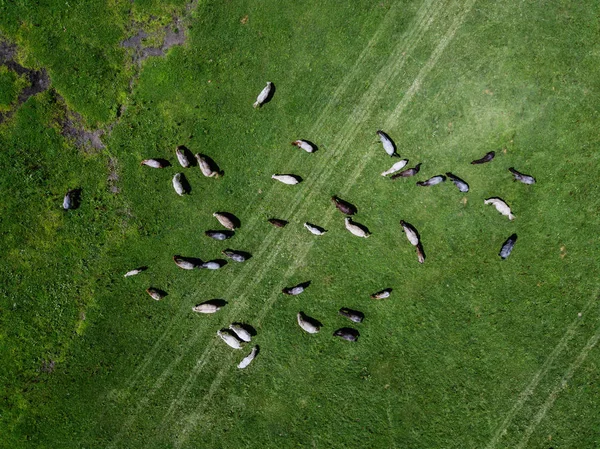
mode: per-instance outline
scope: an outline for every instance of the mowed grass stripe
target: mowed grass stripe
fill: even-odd
[[[399,42],[383,70],[378,73],[374,82],[361,99],[360,106],[356,108],[362,111],[359,124],[355,122],[356,118],[352,116],[347,119],[339,138],[331,151],[327,152],[327,159],[321,163],[322,171],[312,174],[303,184],[311,183],[296,195],[294,202],[284,217],[290,221],[294,221],[293,216],[303,216],[312,204],[312,198],[320,192],[322,188],[336,168],[335,157],[348,146],[358,131],[360,125],[369,116],[368,112],[372,109],[376,99],[385,93],[385,88],[398,74],[399,69],[403,66],[407,59],[409,51],[413,49],[431,25],[439,12],[443,9],[444,3],[440,2],[431,7],[431,2],[423,4],[417,15],[417,22],[407,35],[407,39]],[[162,421],[162,425],[166,424],[170,414],[176,409],[176,405],[183,401],[205,364],[204,362],[206,354],[212,352],[219,341],[213,338],[194,367],[191,374],[174,399]],[[247,306],[243,301],[248,295],[249,291],[259,284],[272,267],[284,246],[280,244],[276,249],[269,251],[267,260],[259,271],[255,273],[251,283],[238,298],[232,311],[232,316],[242,306]],[[263,310],[269,310],[280,292],[276,292],[269,299]],[[220,371],[214,382],[219,382],[224,371]],[[298,260],[303,260],[312,244],[309,248]],[[269,237],[278,235],[275,230]],[[188,418],[188,422],[193,422],[193,418]],[[197,338],[202,334],[198,331]],[[303,193],[308,189],[308,194]]]
[[[475,2],[475,0],[471,0],[463,5],[462,10],[456,17],[445,35],[436,47],[428,61],[421,70],[405,95],[394,111],[394,116],[388,119],[388,127],[391,121],[397,119],[419,88],[423,80],[435,65],[442,53],[454,36],[458,28],[463,21]],[[184,444],[186,437],[201,417],[202,413],[216,389],[212,385],[221,383],[222,379],[228,368],[224,367],[217,374],[207,394],[201,402],[200,409],[183,419],[187,423],[179,435],[182,439],[177,441],[178,445]],[[288,270],[285,276],[286,281],[291,279],[297,270],[304,262],[311,250],[315,240],[311,240],[307,245],[302,248],[302,252],[295,259],[293,264]],[[370,152],[362,159],[364,163],[359,166],[344,188],[344,192],[348,191],[360,176],[367,162],[373,157],[374,153]],[[280,294],[276,292],[271,295],[267,303],[254,321],[258,326],[262,322]],[[331,208],[326,211],[325,223],[329,223],[335,210]],[[346,138],[344,144],[336,148],[347,148],[352,142],[351,138]],[[354,138],[358,126],[354,126],[350,133]],[[314,196],[321,186],[311,189],[311,192]],[[366,114],[360,114],[362,121],[366,120]],[[322,177],[322,184],[328,177]],[[428,20],[429,26],[433,20]]]
[[[369,69],[363,66],[364,61],[392,23],[399,7],[398,3],[394,3],[386,15],[383,21],[369,41],[352,68],[338,86],[313,126],[311,134],[318,134],[318,129],[324,127],[332,107],[344,94],[352,82],[362,70]],[[188,302],[183,302],[180,307],[141,364],[128,379],[126,391],[130,392],[139,380],[153,363],[160,351],[169,339],[178,329],[175,325],[185,313],[189,313],[189,306]],[[183,353],[174,360],[167,369],[159,377],[151,391],[142,400],[147,403],[148,397],[163,385],[165,379],[179,363],[186,353]],[[245,283],[248,277],[254,274],[254,267],[248,263],[243,271],[230,286],[227,297],[236,292],[240,284]],[[258,252],[254,254],[254,259],[260,259],[271,250],[272,243],[279,236],[277,230],[272,230]],[[250,210],[256,207],[257,202],[250,202],[243,214],[254,218],[243,225],[245,229],[251,228],[245,232],[251,233],[259,224],[256,211],[253,214]],[[124,428],[131,427],[137,413],[128,418]],[[189,346],[191,347],[204,335],[199,332],[193,338]],[[276,183],[272,183],[269,193],[273,196],[277,195]],[[201,356],[197,365],[203,366],[205,358]],[[119,442],[120,431],[113,443]],[[300,158],[299,153],[295,153],[293,158]],[[289,155],[285,154],[281,158],[289,159]],[[210,280],[206,278],[205,283]],[[214,344],[214,340],[210,343]]]

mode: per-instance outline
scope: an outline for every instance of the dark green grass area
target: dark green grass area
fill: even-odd
[[[1,286],[1,337],[3,395],[1,420],[7,444],[12,441],[9,437],[14,425],[30,413],[37,414],[38,401],[46,397],[46,391],[41,387],[55,369],[66,361],[75,340],[85,332],[87,310],[97,305],[94,298],[97,275],[94,266],[100,257],[114,225],[109,217],[114,217],[115,202],[106,193],[106,160],[99,155],[84,155],[66,143],[53,125],[62,113],[52,93],[44,93],[26,103],[0,131],[0,164],[3,174],[0,186],[3,199],[1,206],[1,236],[4,252],[0,266]],[[62,200],[68,189],[82,188],[82,206],[77,210],[63,211]],[[42,397],[31,402],[32,389]]]
[[[188,43],[144,64],[125,112],[106,140],[107,151],[93,155],[79,154],[50,127],[57,115],[50,93],[27,103],[3,131],[3,166],[9,174],[1,188],[12,196],[3,213],[3,246],[9,248],[5,272],[3,344],[21,362],[5,370],[10,400],[4,417],[14,441],[42,447],[561,447],[596,448],[600,443],[597,431],[598,333],[598,143],[598,9],[595,5],[476,2],[442,53],[435,53],[466,6],[461,2],[356,2],[342,6],[305,2],[284,6],[275,1],[203,4],[192,14]],[[232,351],[214,333],[234,320],[254,325],[262,352],[246,371],[234,367],[250,350]],[[243,265],[232,262],[217,272],[179,270],[170,259],[176,254],[214,260],[227,247],[248,251],[255,256]],[[401,156],[423,166],[417,177],[392,181],[379,175],[396,161],[386,156],[374,132],[382,127],[395,139]],[[212,157],[226,174],[217,180],[203,177],[197,167],[181,169],[173,151],[181,144]],[[367,226],[373,235],[363,240],[350,235],[329,199],[334,193],[358,206],[356,221]],[[202,233],[220,227],[212,212],[233,211],[243,224],[231,240],[216,243]],[[472,191],[462,195],[450,182],[424,189],[414,183],[448,170],[468,181]],[[403,218],[419,229],[427,257],[422,266],[397,223]],[[72,214],[59,210],[64,190],[84,185],[84,206]],[[318,335],[305,334],[295,322],[300,309],[325,324]],[[230,303],[215,315],[194,315],[190,307],[215,297]],[[482,202],[490,196],[504,197],[516,216],[513,222]],[[56,353],[60,355],[54,372],[36,376],[31,390],[22,381]],[[267,80],[278,87],[272,101],[256,111],[251,105]],[[116,161],[120,195],[108,196],[106,158]],[[331,332],[343,325],[359,328],[361,335],[357,344],[334,339]],[[184,172],[192,188],[190,196],[177,197],[170,182],[176,172]],[[299,186],[286,186],[269,179],[272,173],[296,173],[305,179]],[[353,324],[336,313],[343,306],[364,311],[365,323]],[[280,288],[311,279],[308,291],[297,297],[282,296]],[[161,171],[138,165],[141,158],[164,157],[174,165]],[[533,187],[511,181],[510,166],[537,177]],[[503,262],[497,253],[512,232],[519,236],[512,255]],[[321,148],[313,155],[290,146],[298,137],[312,140]],[[316,238],[301,226],[306,220],[327,228],[327,234]],[[157,303],[143,291],[150,286],[166,290],[169,296]],[[395,288],[390,299],[374,301],[368,295],[385,287]],[[497,158],[486,166],[468,163],[495,149]],[[291,221],[285,229],[274,229],[265,220],[273,216]],[[146,264],[149,270],[126,280],[123,273]],[[42,335],[43,352],[32,340],[35,331]],[[22,309],[12,306],[14,296],[26,298]],[[79,311],[86,309],[85,326],[77,327]],[[11,280],[27,262],[20,280]],[[122,101],[106,96],[111,107]],[[93,122],[94,114],[77,109]]]
[[[24,84],[24,80],[14,73],[15,72],[10,71],[4,67],[0,67],[0,112],[5,112],[9,110],[12,103],[16,101],[20,90]]]

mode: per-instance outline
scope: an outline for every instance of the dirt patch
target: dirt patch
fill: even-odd
[[[86,130],[83,124],[83,118],[78,113],[71,111],[65,106],[65,117],[61,123],[62,131],[62,135],[73,142],[77,147],[87,152],[96,152],[105,148],[105,146],[100,138],[106,132],[102,129],[91,131]],[[63,103],[64,105],[64,100],[61,99]]]
[[[171,47],[185,45],[187,37],[184,31],[185,26],[184,21],[181,17],[174,17],[172,23],[155,32],[151,33],[141,30],[131,37],[121,42],[121,47],[133,49],[132,62],[135,64],[140,65],[142,62],[150,57],[164,56]],[[158,46],[145,46],[144,40],[154,40],[162,38],[162,43]]]
[[[171,47],[184,45],[187,39],[185,29],[188,27],[192,12],[197,9],[199,1],[193,0],[186,5],[184,14],[173,16],[171,23],[154,32],[148,32],[144,30],[140,30],[131,37],[121,42],[122,47],[133,49],[133,62],[138,65],[146,59],[155,56],[164,56]],[[143,41],[147,39],[156,42],[157,40],[162,43],[158,46],[146,46]]]
[[[132,48],[138,50],[143,47],[143,40],[149,37],[149,34],[142,30],[133,36],[121,42],[121,46],[125,48]]]
[[[44,360],[41,365],[40,370],[41,371],[45,373],[51,373],[55,370],[56,362],[53,360]]]
[[[110,192],[116,194],[120,193],[120,189],[118,186],[118,182],[120,178],[118,172],[118,162],[116,158],[109,156],[108,161],[108,175],[107,180]]]
[[[0,40],[0,65],[6,66],[10,70],[20,76],[24,76],[27,78],[29,85],[21,90],[16,102],[12,106],[10,110],[4,113],[0,113],[0,124],[11,117],[21,105],[27,101],[31,97],[46,90],[50,87],[50,79],[45,69],[37,70],[29,69],[21,65],[15,60],[17,53],[17,46],[7,41]]]
[[[191,18],[191,12],[197,9],[199,0],[194,0],[186,5],[184,14],[180,16],[174,16],[170,24],[155,32],[151,33],[141,30],[121,43],[122,47],[132,49],[132,62],[140,67],[143,61],[153,56],[164,56],[171,47],[184,45],[187,39],[185,31]],[[0,38],[0,63],[20,76],[25,75],[29,82],[29,86],[23,89],[20,93],[17,101],[7,113],[0,113],[0,124],[12,116],[19,107],[32,96],[44,91],[50,88],[50,79],[45,69],[33,70],[22,66],[16,61],[17,51],[17,46]],[[103,128],[91,131],[86,129],[82,117],[77,113],[68,109],[63,99],[57,93],[57,97],[65,108],[65,117],[60,123],[63,136],[71,140],[76,146],[84,151],[97,152],[106,148],[100,137],[110,133],[119,122],[121,117],[125,111],[127,105],[120,105],[116,120]],[[112,193],[118,193],[119,189],[116,184],[118,180],[118,175],[116,169],[116,161],[109,161],[109,183]],[[139,69],[130,81],[131,92],[139,74]],[[153,42],[162,42],[157,46],[145,46],[146,40]]]
[[[10,61],[14,60],[14,57],[16,53],[16,47],[14,44],[8,43],[10,42],[0,40],[0,62],[6,61]]]
[[[130,37],[121,42],[122,47],[131,50],[131,63],[138,68],[132,76],[129,82],[129,90],[128,97],[132,94],[137,80],[140,75],[142,62],[151,57],[160,57],[165,56],[168,50],[175,46],[181,46],[185,44],[187,40],[187,36],[185,31],[188,27],[191,19],[191,13],[198,8],[199,0],[194,0],[185,5],[185,10],[183,14],[173,16],[171,23],[156,31],[151,32],[141,29],[136,32]],[[106,133],[110,134],[114,126],[118,124],[128,105],[123,103],[119,108],[116,120],[106,127]],[[156,46],[147,45],[148,42],[160,42],[160,45]]]

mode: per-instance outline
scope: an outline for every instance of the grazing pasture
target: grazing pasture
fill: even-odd
[[[600,98],[598,4],[590,1],[549,3],[470,0],[387,0],[379,2],[183,1],[90,2],[0,3],[0,168],[0,245],[4,251],[0,263],[0,447],[208,448],[231,447],[598,448],[600,368],[598,126]],[[63,197],[80,188],[78,208],[64,210]],[[36,86],[17,66],[50,79]],[[535,183],[518,182],[510,168],[535,179]],[[294,175],[297,182],[277,182],[275,174]],[[272,89],[253,107],[268,81]],[[512,250],[501,248],[516,233]]]

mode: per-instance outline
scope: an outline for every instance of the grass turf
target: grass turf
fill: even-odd
[[[13,72],[2,66],[0,69],[0,112],[5,112],[9,110],[11,106],[17,99],[19,90],[22,87],[23,81],[20,77]]]
[[[598,192],[593,180],[597,172],[597,40],[593,4],[519,5],[501,2],[407,2],[326,6],[308,2],[282,8],[277,2],[202,4],[192,18],[188,44],[165,57],[146,61],[124,115],[113,129],[102,155],[80,155],[50,128],[56,112],[50,94],[29,101],[2,130],[6,179],[2,190],[13,200],[3,244],[16,254],[23,247],[37,258],[18,284],[30,292],[29,308],[10,310],[8,297],[25,297],[15,282],[5,287],[4,322],[9,352],[24,360],[3,377],[11,400],[3,417],[15,440],[43,446],[182,447],[280,446],[419,447],[598,447],[595,417],[600,413],[592,391],[598,381],[597,238]],[[215,331],[237,319],[254,325],[262,352],[245,372],[234,368],[241,356],[216,340]],[[167,157],[175,165],[174,148],[180,144],[213,157],[225,172],[223,179],[204,179],[197,168],[155,170],[139,166],[140,158]],[[173,266],[173,253],[215,259],[226,246],[249,251],[255,256],[243,265],[231,263],[218,272],[184,272]],[[385,156],[374,132],[381,127],[395,139],[401,156],[424,164],[417,178],[392,182],[378,175],[394,161]],[[350,236],[328,198],[335,193],[357,205],[357,219],[374,233],[367,241]],[[343,305],[366,313],[358,344],[334,340],[330,333],[347,322],[336,314]],[[234,239],[221,243],[209,240],[202,231],[218,227],[212,211],[236,212],[243,224]],[[94,199],[73,215],[59,211],[61,192],[77,183]],[[468,181],[472,191],[462,195],[449,183],[424,189],[413,182],[450,170]],[[414,224],[421,232],[428,260],[422,267],[399,228],[400,218]],[[34,220],[17,214],[22,209],[35,216],[58,215],[61,224],[54,232],[16,231]],[[190,307],[209,298],[225,298],[230,304],[214,316],[193,316]],[[299,309],[326,324],[319,335],[304,335],[294,321]],[[511,222],[482,201],[493,194],[505,198],[518,218]],[[105,158],[116,160],[121,194],[107,195]],[[272,102],[257,111],[250,106],[268,79],[278,87]],[[32,374],[65,340],[69,343],[52,374]],[[179,199],[170,185],[175,172],[184,170],[192,187],[191,195]],[[298,186],[284,186],[269,179],[274,172],[296,172],[306,180]],[[514,231],[520,236],[512,255],[504,262],[496,255],[502,243]],[[310,279],[313,285],[299,297],[282,297],[280,288]],[[44,150],[43,176],[26,163],[27,148]],[[511,182],[509,165],[537,177],[534,187]],[[309,156],[288,144],[298,137],[316,142],[321,150]],[[87,308],[85,327],[69,335],[69,322],[77,326],[80,293]],[[310,235],[301,225],[308,220],[330,230],[323,238]],[[170,293],[157,304],[143,292],[151,284]],[[390,300],[372,301],[367,295],[387,286],[395,288]],[[468,163],[493,149],[497,159],[481,167]],[[291,220],[287,228],[274,230],[266,221],[271,215]],[[149,271],[125,280],[121,273],[140,265],[150,265]],[[58,309],[64,318],[56,334],[38,321],[56,321]],[[23,371],[39,382],[29,391],[23,384]],[[38,292],[43,285],[53,292],[54,303]],[[109,116],[77,109],[90,120]],[[32,342],[41,335],[48,342],[42,351]],[[54,221],[43,216],[35,223],[46,228]],[[53,194],[38,206],[40,194],[50,189]],[[92,268],[71,274],[88,259]],[[48,272],[43,283],[37,273],[41,265]],[[15,328],[33,336],[23,341]],[[85,96],[73,94],[73,106]],[[66,60],[56,70],[70,70]],[[5,277],[17,270],[8,264]]]

